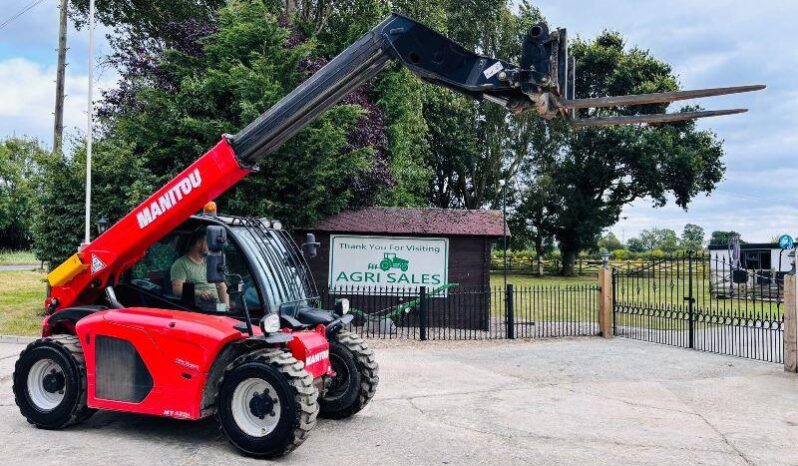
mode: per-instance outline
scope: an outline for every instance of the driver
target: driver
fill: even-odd
[[[173,263],[170,274],[173,294],[178,297],[182,297],[185,282],[194,284],[195,296],[195,304],[202,309],[213,310],[219,310],[220,303],[225,311],[229,306],[229,297],[226,284],[223,282],[214,284],[208,283],[207,278],[206,257],[209,253],[205,229],[199,228],[193,232],[189,240],[187,253]]]

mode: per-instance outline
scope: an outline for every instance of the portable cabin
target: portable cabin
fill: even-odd
[[[788,256],[789,251],[781,249],[777,243],[747,243],[739,245],[740,251],[739,263],[733,260],[729,247],[725,245],[712,245],[708,246],[709,254],[709,274],[710,288],[716,297],[741,297],[767,299],[777,299],[781,294],[784,277],[792,268],[791,260]]]

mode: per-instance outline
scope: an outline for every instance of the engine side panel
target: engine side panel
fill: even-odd
[[[201,418],[201,401],[206,379],[217,354],[229,342],[248,337],[232,327],[239,321],[231,318],[178,311],[144,308],[130,308],[102,311],[80,320],[75,328],[84,348],[88,377],[88,405],[95,408],[190,419]]]

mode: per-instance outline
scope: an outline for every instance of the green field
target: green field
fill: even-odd
[[[18,251],[0,250],[0,265],[11,265],[34,264],[38,264],[39,262],[32,251]]]
[[[597,276],[593,277],[589,276],[563,277],[559,276],[548,276],[540,277],[532,275],[508,274],[508,283],[512,284],[516,287],[545,286],[583,285],[588,284],[597,284],[598,280]],[[492,287],[499,287],[503,286],[503,274],[500,272],[491,272],[490,282]]]
[[[515,294],[514,299],[514,313],[516,322],[530,321],[541,322],[597,322],[599,290],[590,288],[598,285],[597,277],[582,276],[572,277],[517,275],[509,274],[508,283],[513,285]],[[496,293],[491,300],[491,318],[501,320],[505,318],[505,293]],[[491,286],[495,289],[503,289],[503,275],[499,273],[491,273]]]
[[[23,271],[15,271],[11,272],[0,272],[0,335],[17,335],[34,336],[40,333],[44,299],[45,299],[45,282],[46,276],[43,272]]]

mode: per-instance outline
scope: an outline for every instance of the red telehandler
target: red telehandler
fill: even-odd
[[[301,247],[274,223],[258,219],[220,216],[202,208],[257,168],[257,163],[326,110],[397,59],[425,81],[450,88],[473,98],[490,100],[516,113],[532,109],[545,118],[565,117],[576,126],[669,122],[744,111],[737,110],[572,120],[571,109],[656,103],[762,89],[756,86],[633,96],[574,99],[574,64],[568,57],[565,30],[549,31],[545,24],[536,25],[525,35],[520,66],[471,53],[442,35],[410,19],[394,13],[237,134],[224,136],[219,143],[132,211],[48,275],[51,287],[41,337],[23,351],[14,369],[13,390],[22,415],[38,428],[57,429],[81,422],[100,409],[194,420],[215,414],[229,441],[244,454],[263,458],[283,455],[303,443],[319,415],[341,419],[359,412],[374,396],[379,378],[375,356],[362,339],[344,329],[352,319],[346,300],[338,302],[332,311],[320,309],[318,295],[304,256],[314,256],[318,245],[311,233]]]

